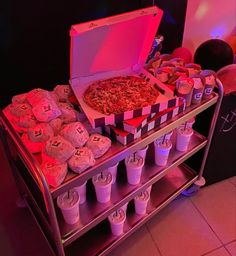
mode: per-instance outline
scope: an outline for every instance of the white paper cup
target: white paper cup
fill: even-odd
[[[187,119],[186,126],[187,127],[188,127],[192,128],[194,123],[195,123],[195,117],[192,118],[188,120]],[[180,127],[184,127],[185,126],[185,122],[184,124],[181,124]]]
[[[179,151],[187,151],[189,143],[190,140],[192,135],[193,135],[193,129],[189,127],[183,128],[185,127],[181,127],[177,129],[176,145],[176,149]]]
[[[183,97],[185,99],[186,105],[187,107],[191,105],[193,89],[193,85],[194,83],[192,79],[193,78],[185,77],[180,77],[176,82],[176,95],[179,97]]]
[[[140,156],[144,159],[144,163],[145,162],[147,150],[148,150],[149,145],[148,145],[142,149],[138,150],[136,153],[136,155]]]
[[[139,195],[134,198],[135,210],[136,214],[142,215],[146,214],[147,205],[150,198],[150,195],[146,189],[145,191],[140,193]]]
[[[85,181],[85,183],[80,186],[78,186],[74,187],[74,190],[76,190],[80,197],[80,201],[79,204],[82,204],[86,202],[86,187],[87,181]]]
[[[122,209],[125,213],[126,215],[127,210],[128,202],[126,203],[121,207],[119,208]]]
[[[120,236],[122,233],[123,235],[124,223],[126,219],[126,215],[125,213],[122,209],[118,209],[115,213],[114,211],[111,215],[109,215],[108,219],[110,223],[112,234],[116,236]]]
[[[98,202],[102,203],[106,203],[110,201],[111,195],[112,176],[111,174],[112,173],[103,173],[103,175],[99,174],[93,177],[92,179],[93,185],[94,185],[97,199]]]
[[[57,197],[57,204],[59,208],[60,208],[64,219],[66,223],[71,225],[76,223],[78,222],[80,217],[79,212],[79,205],[80,199],[79,194],[73,189]]]
[[[110,167],[103,171],[103,173],[108,173],[109,171],[112,175],[112,179],[113,179],[112,183],[113,185],[116,181],[117,174],[117,170],[119,162],[113,166]]]
[[[192,99],[192,103],[195,104],[200,104],[201,100],[202,100],[203,92],[205,85],[205,79],[202,75],[196,74],[194,75],[190,75],[190,76],[193,80],[194,81],[194,85]]]
[[[151,185],[145,189],[148,191],[149,195],[151,194],[152,185]]]
[[[173,133],[173,131],[170,131],[170,132],[156,139],[156,141],[159,141],[157,142],[162,141],[163,141],[163,140],[165,136],[165,140],[170,140]]]
[[[165,140],[164,142],[162,141],[156,141],[154,142],[155,150],[155,161],[156,165],[161,166],[166,166],[169,155],[169,153],[172,147],[172,144],[170,140]]]
[[[136,185],[140,183],[142,171],[142,169],[144,165],[144,161],[142,157],[137,155],[129,155],[125,160],[126,170],[128,183],[132,185]]]
[[[202,98],[204,99],[208,99],[212,98],[212,94],[215,84],[216,86],[216,80],[215,82],[216,77],[216,73],[212,70],[202,70],[200,74],[201,75],[205,77],[205,85]]]

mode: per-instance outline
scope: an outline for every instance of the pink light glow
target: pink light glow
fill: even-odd
[[[209,4],[206,2],[202,2],[197,9],[195,13],[195,16],[196,20],[200,21],[201,20],[206,16],[209,10]]]
[[[210,34],[212,38],[222,39],[225,34],[227,29],[226,26],[227,25],[222,24],[218,26],[213,28],[210,33]]]

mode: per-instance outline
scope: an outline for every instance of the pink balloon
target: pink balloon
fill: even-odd
[[[176,58],[180,58],[184,59],[185,62],[188,63],[192,62],[193,56],[192,58],[192,54],[187,48],[183,47],[179,47],[177,48],[173,51],[172,56]]]

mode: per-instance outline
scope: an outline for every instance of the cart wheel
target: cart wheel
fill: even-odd
[[[16,200],[16,206],[19,208],[23,208],[27,207],[27,206],[24,199],[22,198],[24,197],[19,196]]]
[[[188,196],[192,196],[196,194],[202,186],[204,186],[206,182],[204,178],[202,177],[199,178],[195,181],[193,185],[192,185],[181,193],[182,195],[190,197]]]

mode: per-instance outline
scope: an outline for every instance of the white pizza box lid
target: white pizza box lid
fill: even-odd
[[[84,77],[92,76],[98,73],[118,70],[122,70],[136,66],[144,66],[153,43],[153,41],[160,23],[163,11],[155,6],[146,8],[105,18],[79,24],[72,25],[70,32],[71,39],[70,62],[70,79],[73,84],[73,79]]]

